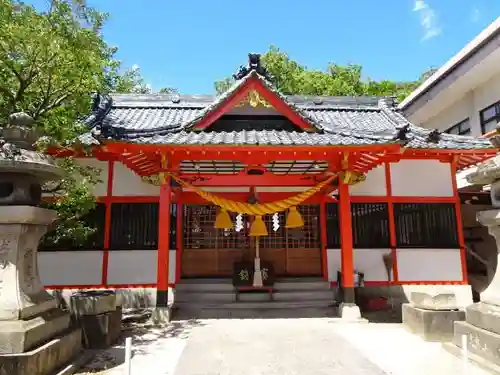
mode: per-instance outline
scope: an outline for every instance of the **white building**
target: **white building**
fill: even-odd
[[[492,134],[500,124],[500,18],[498,18],[432,75],[399,105],[399,108],[412,123],[442,132],[454,134],[477,136]],[[467,170],[457,175],[457,185],[463,201],[462,212],[468,255],[468,263],[471,283],[479,292],[484,286],[496,267],[496,252],[494,240],[475,219],[476,212],[487,208],[491,205],[487,187],[473,186],[467,183],[465,177],[471,170]]]

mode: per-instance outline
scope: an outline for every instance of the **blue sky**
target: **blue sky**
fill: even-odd
[[[311,0],[307,1],[289,0],[263,0],[241,1],[219,0],[94,0],[89,3],[110,14],[110,19],[103,31],[106,42],[119,47],[118,57],[126,67],[138,66],[146,80],[155,90],[164,87],[177,87],[181,93],[212,93],[214,81],[230,75],[242,64],[246,64],[247,52],[265,52],[272,43],[294,59],[310,68],[324,69],[330,61],[341,64],[355,63],[363,66],[364,75],[376,79],[409,80],[415,79],[430,66],[440,66],[457,52],[500,14],[500,0]]]

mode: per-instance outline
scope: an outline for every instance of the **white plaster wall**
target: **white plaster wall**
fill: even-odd
[[[419,124],[422,126],[431,129],[437,129],[440,131],[444,131],[463,120],[469,117],[471,124],[471,131],[475,134],[479,134],[479,121],[474,121],[474,94],[472,90],[468,92],[464,92],[462,97],[450,106],[444,109],[435,116],[429,119],[425,123]]]
[[[479,112],[494,103],[500,100],[500,72],[484,81],[476,82],[473,88],[459,93],[454,93],[459,99],[455,100],[452,104],[442,108],[438,114],[420,123],[417,118],[409,117],[409,121],[413,121],[417,124],[426,128],[438,129],[442,131],[446,130],[455,124],[469,117],[471,126],[471,131],[473,136],[477,136],[481,135],[480,121]],[[440,101],[439,95],[432,101]],[[423,118],[427,117],[424,113]]]
[[[473,102],[472,111],[473,109],[473,115],[478,124],[478,131],[475,135],[480,135],[479,119],[479,111],[480,111],[494,103],[500,100],[500,73],[493,77],[477,87],[474,91]]]
[[[168,280],[169,284],[175,284],[176,280],[176,250],[170,250],[169,253],[169,275]]]
[[[341,250],[339,249],[327,249],[327,260],[328,276],[328,280],[331,281],[337,281],[337,271],[341,271]]]
[[[436,160],[402,160],[398,163],[390,163],[392,192],[392,196],[418,196],[423,197],[427,196],[438,197],[453,197],[453,187],[451,173],[450,164],[446,163],[442,163]]]
[[[385,171],[385,167],[386,166],[382,165],[375,168],[368,173],[366,180],[362,182],[355,185],[349,186],[350,194],[356,196],[383,196],[387,195]]]
[[[354,267],[356,270],[365,274],[365,281],[388,281],[387,274],[382,258],[383,254],[390,253],[391,249],[354,249]],[[327,251],[328,281],[337,281],[337,271],[341,270],[341,249],[328,249]]]
[[[44,285],[100,285],[102,281],[102,267],[103,251],[55,251],[53,252],[38,252],[38,263],[41,280]]]
[[[397,254],[398,276],[400,281],[463,281],[460,249],[397,249]]]
[[[151,284],[157,282],[157,250],[114,250],[109,252],[107,282],[110,284]]]
[[[116,162],[114,165],[113,192],[113,196],[154,196],[159,195],[160,187],[142,181],[140,177],[122,163]]]

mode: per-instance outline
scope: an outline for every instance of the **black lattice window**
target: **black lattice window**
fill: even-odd
[[[183,247],[186,249],[232,249],[248,247],[249,239],[247,234],[248,230],[248,216],[243,215],[243,229],[238,232],[234,229],[215,229],[214,225],[218,210],[217,206],[209,205],[184,205]],[[231,218],[234,226],[236,223],[236,213],[230,213]]]
[[[352,226],[353,248],[386,248],[390,247],[388,207],[387,203],[352,203],[351,207]]]
[[[304,227],[286,229],[287,235],[287,248],[303,248],[307,249],[309,248],[316,249],[320,247],[320,233],[319,206],[317,205],[303,205],[298,207],[299,210],[304,221]],[[286,225],[283,221],[281,225]]]
[[[339,211],[337,203],[327,203],[326,206],[326,224],[327,244],[327,248],[336,249],[340,248],[341,243],[340,242],[340,232]]]
[[[455,210],[455,205],[451,203],[398,203],[394,205],[394,211],[396,231],[396,239],[398,247],[422,248],[455,248],[459,246],[457,230],[457,226]]]
[[[88,235],[84,241],[77,242],[72,238],[63,238],[55,244],[53,240],[54,233],[49,232],[43,237],[38,251],[54,251],[77,250],[101,250],[104,245],[104,232],[106,208],[104,204],[98,203],[92,211],[80,219],[82,221],[89,227],[93,229],[92,233]]]
[[[158,233],[159,203],[115,203],[111,205],[111,220],[110,243],[110,249],[122,250],[135,249],[140,250],[157,249],[158,245]]]

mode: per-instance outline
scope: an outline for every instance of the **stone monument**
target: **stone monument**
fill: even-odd
[[[466,321],[455,323],[453,344],[461,348],[461,339],[463,335],[467,335],[468,348],[474,359],[481,363],[485,360],[500,367],[500,271],[498,267],[488,287],[481,293],[479,302],[466,307]],[[480,185],[491,185],[490,191],[493,209],[479,212],[477,216],[477,221],[488,228],[489,233],[493,236],[496,241],[498,254],[497,258],[500,254],[500,156],[496,156],[480,165],[477,170],[466,177],[469,183]]]
[[[454,332],[454,322],[465,320],[465,313],[463,309],[459,309],[455,293],[451,291],[447,291],[441,287],[434,289],[429,288],[424,292],[411,292],[409,302],[402,305],[402,318],[404,326],[412,332],[420,336],[427,341],[439,341],[443,342],[452,340]]]
[[[10,115],[9,125],[1,130],[0,145],[0,375],[43,375],[52,373],[74,357],[81,351],[81,331],[71,327],[70,315],[59,308],[56,300],[45,291],[39,277],[37,251],[39,240],[56,218],[56,211],[40,208],[42,183],[60,179],[62,172],[49,156],[36,152],[34,146],[37,139],[32,119],[24,113]]]

